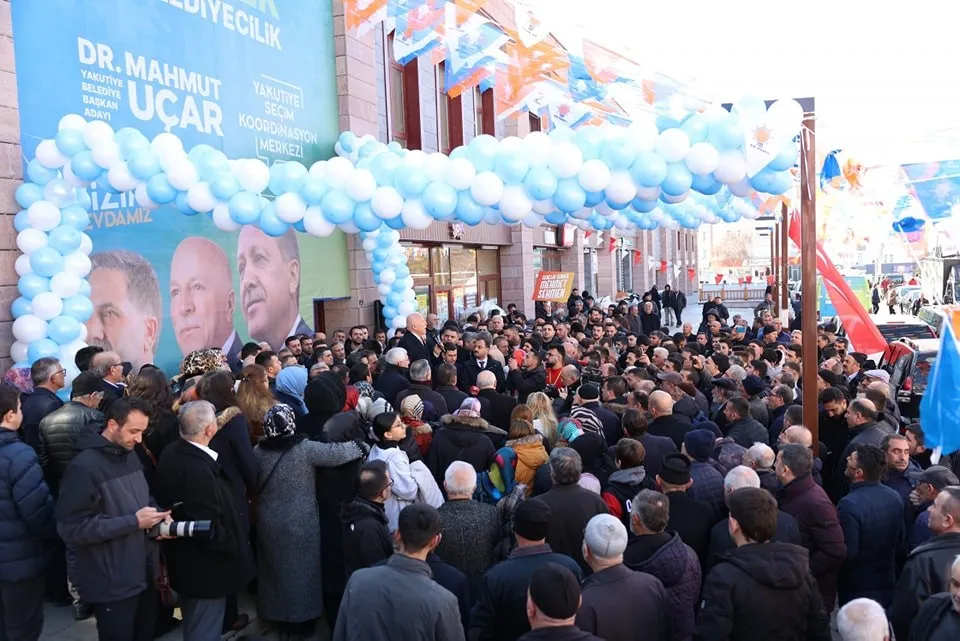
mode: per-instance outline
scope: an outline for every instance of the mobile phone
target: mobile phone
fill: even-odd
[[[742,326],[737,326],[734,331],[739,334],[745,334],[746,330],[746,328]]]

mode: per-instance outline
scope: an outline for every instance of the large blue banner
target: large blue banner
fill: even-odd
[[[23,152],[30,159],[39,141],[54,136],[61,116],[72,113],[109,123],[113,128],[134,127],[150,137],[165,131],[178,135],[188,148],[203,142],[222,150],[229,158],[259,157],[268,163],[297,160],[307,166],[331,155],[339,131],[331,2],[287,0],[13,0],[12,7]],[[93,185],[90,235],[94,244],[90,281],[95,312],[88,324],[88,342],[116,350],[136,367],[152,362],[171,372],[186,353],[202,347],[222,347],[234,357],[248,337],[279,348],[288,334],[313,330],[313,299],[349,296],[346,248],[341,232],[324,239],[296,233],[275,240],[250,227],[233,234],[217,230],[208,215],[186,216],[170,205],[150,212],[137,206],[132,194],[111,194]]]

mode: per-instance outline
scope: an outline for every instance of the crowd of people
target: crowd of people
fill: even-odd
[[[413,313],[394,335],[360,326],[343,331],[290,336],[280,352],[249,342],[231,363],[218,348],[189,353],[173,378],[149,364],[134,372],[115,353],[91,346],[78,351],[69,402],[59,398],[66,385],[64,364],[49,357],[5,374],[0,401],[0,639],[38,639],[46,599],[72,606],[77,620],[95,616],[100,640],[150,640],[180,625],[184,640],[209,640],[252,623],[237,605],[240,593],[254,594],[257,619],[284,639],[311,639],[324,624],[336,641],[437,640],[827,640],[834,631],[844,641],[960,639],[960,456],[933,461],[918,424],[902,425],[886,371],[829,332],[808,336],[787,329],[762,305],[751,319],[732,315],[719,298],[706,303],[699,327],[683,322],[675,295],[601,307],[586,293],[574,292],[566,308],[527,319],[515,306],[444,323]],[[802,424],[802,371],[817,368],[818,434]],[[803,363],[803,340],[817,341],[818,362]],[[675,313],[663,316],[664,297]]]

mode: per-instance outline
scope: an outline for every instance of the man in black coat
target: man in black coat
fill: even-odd
[[[687,490],[692,486],[690,458],[681,453],[673,453],[666,456],[663,461],[660,473],[657,477],[657,483],[669,500],[669,518],[667,530],[676,532],[685,544],[695,552],[702,567],[705,566],[711,530],[718,516],[710,504],[691,497]]]
[[[65,386],[65,371],[57,358],[40,358],[31,365],[31,378],[35,390],[30,394],[23,396],[21,400],[23,419],[19,434],[21,439],[37,451],[39,443],[39,426],[42,419],[51,413],[63,406],[63,402],[57,397],[56,393]]]
[[[769,433],[763,425],[751,416],[750,403],[746,398],[736,397],[729,400],[726,404],[723,411],[727,421],[727,427],[726,436],[743,447],[748,449],[758,442],[767,444],[769,439]]]
[[[421,400],[431,404],[435,412],[437,419],[457,409],[457,407],[449,408],[444,397],[433,389],[431,367],[428,361],[422,359],[411,362],[409,369],[410,386],[397,394],[395,407],[399,408],[402,401],[407,395],[414,394],[420,396]]]
[[[546,384],[546,376],[545,371],[541,364],[541,358],[539,352],[531,351],[526,353],[521,369],[514,358],[509,358],[509,373],[506,380],[506,389],[510,392],[516,392],[519,404],[526,403],[527,398],[531,393],[543,390]]]
[[[748,487],[737,490],[729,498],[729,530],[738,548],[723,555],[705,580],[701,609],[695,638],[705,640],[721,639],[803,641],[830,641],[829,620],[822,610],[818,586],[809,570],[806,550],[798,546],[771,541],[777,524],[777,502],[766,490]]]
[[[510,425],[510,416],[517,402],[513,397],[500,393],[496,389],[496,378],[492,372],[486,371],[480,374],[477,380],[477,385],[479,389],[477,396],[481,403],[481,417],[492,425],[508,432]]]
[[[127,390],[123,384],[123,363],[117,352],[106,351],[97,354],[92,358],[90,371],[101,379],[103,398],[100,409],[106,412],[115,401],[125,396]]]
[[[673,413],[674,401],[669,394],[661,390],[656,390],[649,395],[649,410],[653,420],[647,425],[647,432],[652,435],[670,437],[678,450],[682,447],[685,434],[694,428],[689,418]]]
[[[460,365],[458,375],[458,386],[464,392],[469,393],[470,387],[478,384],[478,378],[481,372],[489,370],[496,378],[496,391],[502,393],[505,389],[505,377],[502,365],[490,356],[489,352],[492,340],[489,334],[482,331],[474,340],[473,357]]]
[[[211,530],[206,536],[176,537],[164,542],[164,550],[168,563],[171,586],[180,596],[185,638],[216,638],[220,635],[226,608],[226,597],[253,578],[255,569],[247,531],[233,495],[232,483],[217,461],[218,455],[208,445],[218,430],[216,413],[212,404],[206,401],[189,402],[181,408],[179,416],[181,440],[167,447],[161,458],[157,474],[157,502],[172,509],[172,516],[178,521],[211,521]]]
[[[435,391],[443,398],[449,412],[451,413],[456,411],[469,396],[457,388],[457,365],[445,363],[436,368],[436,387]]]
[[[418,313],[412,313],[407,318],[405,332],[401,337],[397,345],[406,350],[411,363],[418,360],[426,360],[430,362],[436,362],[439,358],[432,346],[428,346],[426,320]]]
[[[385,364],[384,368],[373,384],[374,389],[382,394],[393,407],[398,408],[397,397],[403,391],[409,388],[410,384],[407,374],[410,363],[409,356],[403,348],[391,348],[384,357]]]
[[[343,559],[347,579],[357,570],[371,567],[393,555],[393,542],[388,530],[388,520],[385,513],[384,503],[390,495],[392,484],[385,461],[375,460],[365,463],[360,471],[356,498],[343,506],[340,516],[343,527]]]

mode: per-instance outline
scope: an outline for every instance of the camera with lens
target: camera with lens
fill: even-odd
[[[599,386],[602,385],[604,379],[598,367],[586,366],[582,368],[580,378],[581,384],[586,383],[593,383]]]
[[[544,394],[551,398],[559,398],[559,391],[556,385],[551,385],[547,384],[542,390]]]
[[[178,538],[211,538],[213,528],[211,520],[185,521],[170,520],[172,521],[161,522],[153,526],[146,534],[151,538],[163,537]]]

